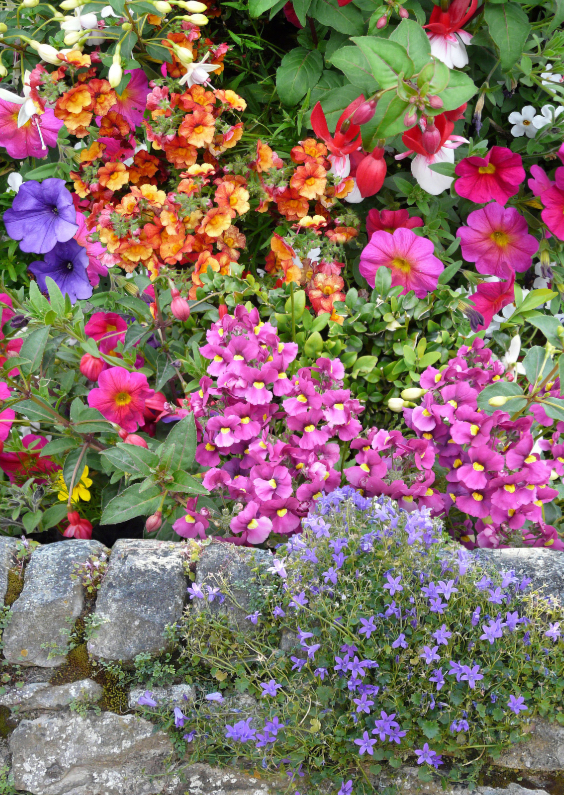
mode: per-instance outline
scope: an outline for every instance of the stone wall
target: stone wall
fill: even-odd
[[[96,630],[88,639],[85,672],[96,670],[96,660],[131,664],[138,653],[157,655],[167,650],[170,635],[164,630],[180,620],[187,603],[188,561],[183,544],[122,539],[109,552],[99,542],[71,540],[36,548],[24,571],[22,592],[10,594],[10,584],[17,580],[16,540],[0,537],[0,598],[12,604],[2,643],[5,663],[20,667],[22,686],[2,688],[0,710],[11,710],[12,733],[0,748],[0,764],[10,764],[16,791],[40,795],[271,795],[287,786],[287,782],[265,782],[235,768],[215,768],[176,757],[168,735],[136,713],[139,689],[124,695],[119,714],[108,708],[103,688],[94,674],[57,684],[57,673],[66,671],[68,633],[77,620],[89,620]],[[531,724],[528,737],[496,760],[496,785],[479,787],[478,795],[528,795],[529,790],[561,792],[564,773],[564,727],[539,719]],[[215,542],[203,549],[195,571],[196,584],[216,584],[218,574],[236,590],[238,603],[245,609],[249,597],[243,583],[251,577],[251,559],[268,560],[268,553]],[[536,550],[478,551],[481,562],[528,576],[554,597],[564,598],[564,553]],[[76,574],[76,565],[104,552],[110,555],[107,573],[95,598],[89,597]],[[401,768],[395,780],[404,795],[418,792],[439,795],[440,783],[421,784],[413,768]],[[178,704],[195,698],[194,688],[181,683],[154,691],[161,703]],[[229,611],[230,619],[239,624],[243,616],[224,603],[215,609]],[[89,705],[78,712],[69,708],[81,700]],[[389,782],[383,779],[374,782],[375,791]],[[467,795],[460,786],[456,795]]]

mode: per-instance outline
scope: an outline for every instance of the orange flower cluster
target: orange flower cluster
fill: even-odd
[[[105,116],[117,102],[117,96],[107,80],[91,77],[89,71],[78,76],[79,82],[68,91],[58,98],[54,110],[55,116],[63,121],[68,130],[77,137],[81,138],[88,135],[88,127],[95,116]]]

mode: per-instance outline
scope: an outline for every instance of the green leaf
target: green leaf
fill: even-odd
[[[77,447],[81,443],[77,440],[69,437],[61,438],[55,439],[47,443],[41,450],[40,457],[59,455]]]
[[[42,518],[42,512],[40,511],[34,512],[36,513],[29,512],[22,515],[22,522],[24,526],[27,533],[32,533],[37,527]]]
[[[147,54],[154,59],[159,62],[163,62],[172,63],[172,55],[170,49],[155,43],[148,44],[147,42],[146,46]]]
[[[346,76],[353,85],[358,87],[359,91],[367,97],[372,94],[377,90],[378,86],[372,75],[370,66],[366,57],[360,49],[356,46],[345,46],[336,51],[331,59],[332,64],[343,71]]]
[[[362,126],[362,138],[364,147],[370,152],[377,144],[379,138],[387,138],[402,133],[407,129],[404,124],[403,120],[409,104],[391,91],[384,95],[378,103],[374,117],[369,122]]]
[[[250,16],[255,18],[259,16],[264,13],[276,4],[277,0],[249,0],[249,12]]]
[[[479,395],[477,403],[479,408],[489,414],[501,408],[511,414],[521,410],[525,406],[527,402],[523,395],[523,390],[514,382],[509,382],[501,380],[486,387]],[[491,406],[488,401],[492,398],[502,396],[512,398],[502,407]]]
[[[415,20],[403,19],[398,26],[389,37],[389,41],[395,41],[404,46],[414,65],[415,72],[419,72],[429,60],[431,56],[431,49],[429,39],[422,27]]]
[[[24,374],[27,375],[36,371],[40,368],[43,356],[50,332],[50,327],[43,327],[31,332],[25,339],[20,352],[20,357],[28,360],[29,364],[22,364],[21,369]]]
[[[391,270],[385,267],[379,267],[376,273],[375,280],[375,289],[379,296],[386,297],[391,287],[392,277]]]
[[[333,28],[339,32],[350,35],[358,35],[362,33],[364,29],[364,18],[362,14],[352,3],[339,7],[337,0],[314,0],[309,10],[309,15],[322,24]]]
[[[71,404],[70,415],[74,430],[79,433],[97,433],[111,430],[111,426],[103,416],[97,409],[84,405],[80,399],[76,398]]]
[[[564,0],[554,0],[554,17],[550,24],[548,28],[548,32],[551,33],[557,29],[564,21]]]
[[[455,167],[454,163],[438,163],[429,166],[431,170],[439,174],[450,177],[455,177]]]
[[[122,443],[115,446],[133,461],[136,468],[142,475],[150,475],[155,468],[159,465],[159,455],[149,449],[139,446]]]
[[[300,320],[305,310],[306,299],[306,295],[305,291],[301,290],[294,293],[294,317],[296,321]],[[291,315],[292,303],[291,296],[286,300],[285,307],[285,311]]]
[[[451,70],[448,84],[446,88],[438,94],[443,103],[441,112],[453,110],[461,106],[477,93],[477,88],[469,76],[463,72],[459,71]]]
[[[308,10],[311,4],[311,0],[294,0],[293,4],[294,10],[299,21],[302,26],[306,26],[307,16]]]
[[[417,721],[423,732],[428,739],[432,739],[436,737],[439,733],[440,729],[439,725],[437,721],[425,720],[420,719]]]
[[[376,356],[367,355],[361,357],[356,360],[353,366],[352,372],[352,376],[354,377],[360,374],[364,374],[369,373],[373,370],[377,363],[378,359]]]
[[[155,390],[158,391],[164,387],[166,383],[177,375],[177,371],[167,359],[166,354],[163,354],[157,358],[157,374],[155,386]]]
[[[82,350],[87,353],[96,358],[100,358],[100,352],[97,345],[95,340],[90,337],[80,343]]]
[[[170,448],[174,445],[174,453],[171,459],[170,466],[173,471],[180,469],[186,470],[193,466],[197,442],[197,436],[195,423],[193,414],[189,414],[174,425],[160,449],[162,455],[166,454]]]
[[[63,318],[65,315],[65,297],[56,283],[51,277],[47,276],[45,280],[50,301],[51,308],[56,312],[59,318]]]
[[[549,417],[556,420],[564,420],[564,400],[551,397],[550,398],[543,400],[541,404]]]
[[[161,489],[156,485],[146,490],[140,495],[138,484],[133,484],[127,488],[110,501],[103,512],[100,521],[100,525],[117,524],[139,516],[147,516],[152,514],[158,509],[161,499]]]
[[[515,311],[509,320],[519,314],[535,309],[545,303],[548,302],[559,294],[543,287],[542,289],[533,290],[527,294],[523,301],[518,305]]]
[[[67,489],[70,489],[71,480],[77,464],[79,461],[74,480],[74,488],[78,485],[86,465],[86,449],[82,446],[69,452],[65,459],[63,467],[63,478]]]
[[[54,410],[49,411],[46,404],[39,405],[30,400],[26,400],[17,404],[13,407],[17,412],[25,416],[32,421],[45,421],[52,424],[56,423],[56,418],[53,413]]]
[[[414,65],[403,46],[393,41],[376,37],[353,38],[354,43],[359,47],[366,57],[371,69],[373,77],[381,88],[389,88],[398,85],[400,73],[407,79],[414,74]]]
[[[124,342],[124,351],[127,351],[138,343],[142,344],[152,335],[152,329],[146,327],[136,323],[132,323],[127,329]]]
[[[419,368],[424,368],[432,365],[438,361],[441,355],[439,351],[433,351],[426,353],[418,360],[417,364]]]
[[[276,85],[281,102],[286,105],[296,105],[306,93],[308,89],[315,85],[323,72],[323,58],[319,50],[309,51],[302,47],[298,47],[286,54],[276,72]]]
[[[68,511],[66,502],[60,502],[52,506],[44,512],[41,521],[42,529],[46,530],[54,526],[65,519]]]
[[[560,321],[553,317],[545,315],[541,315],[534,317],[528,317],[528,322],[538,328],[544,335],[548,341],[558,349],[562,349],[564,342],[564,328],[560,322]],[[561,328],[562,338],[558,336],[558,330]]]
[[[101,458],[108,474],[113,470],[117,470],[135,476],[142,476],[146,473],[147,467],[144,462],[139,465],[133,460],[126,448],[134,446],[132,445],[122,445],[104,450],[101,454]]]
[[[130,309],[135,313],[140,315],[151,321],[152,321],[152,316],[148,305],[141,299],[133,296],[125,295],[120,295],[119,300],[120,305]]]
[[[526,376],[530,384],[537,384],[552,370],[553,366],[552,358],[549,355],[545,363],[545,357],[546,353],[545,349],[539,346],[534,346],[528,350],[523,362]]]
[[[173,473],[174,482],[166,485],[171,491],[175,491],[192,494],[205,495],[209,494],[208,490],[203,486],[201,482],[182,470],[178,470]]]
[[[448,284],[448,283],[460,269],[462,265],[462,260],[451,263],[440,275],[438,280],[439,284]]]
[[[500,63],[502,70],[507,71],[522,57],[523,50],[531,29],[527,14],[518,4],[511,2],[500,4],[485,3],[485,20],[492,38],[499,50],[500,58]]]

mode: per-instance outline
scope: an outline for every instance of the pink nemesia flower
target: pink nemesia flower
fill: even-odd
[[[87,336],[92,338],[98,342],[100,351],[107,354],[115,349],[118,343],[124,341],[127,328],[127,324],[123,318],[116,313],[110,312],[107,313],[101,312],[93,314],[85,326],[85,332]]]
[[[87,275],[92,286],[95,287],[99,284],[100,278],[106,276],[108,272],[108,268],[101,262],[101,258],[107,253],[105,247],[99,242],[90,242],[89,237],[91,232],[87,229],[85,216],[78,211],[75,218],[78,225],[78,230],[74,237],[78,244],[84,247],[88,256],[89,263],[87,267]]]
[[[316,390],[315,383],[302,377],[294,380],[294,386],[297,381],[297,386],[294,387],[294,394],[283,402],[283,407],[287,414],[294,416],[300,414],[309,409],[319,409],[322,404],[322,397]]]
[[[59,129],[63,126],[63,122],[55,117],[53,110],[48,109],[41,115],[35,114],[18,129],[18,116],[22,105],[0,99],[0,146],[5,147],[8,154],[15,159],[22,159],[27,157],[44,158],[48,155],[48,147],[56,146]]]
[[[194,538],[199,537],[204,540],[206,536],[205,530],[209,527],[209,522],[205,515],[196,511],[197,498],[193,498],[188,501],[186,506],[187,510],[186,515],[181,517],[173,523],[172,528],[178,535],[184,538]]]
[[[241,376],[247,384],[242,390],[242,395],[247,401],[253,405],[264,405],[272,402],[273,394],[267,389],[267,385],[275,382],[278,378],[278,373],[271,367],[266,367],[261,370],[250,367],[244,367],[241,373]]]
[[[239,417],[235,415],[225,417],[217,416],[212,417],[209,421],[206,429],[213,445],[219,448],[229,448],[239,442],[237,431],[240,425],[241,421]]]
[[[299,528],[301,521],[299,514],[298,516],[299,500],[293,497],[289,497],[285,499],[272,499],[261,505],[261,513],[272,521],[272,533],[289,534],[295,532]]]
[[[462,159],[455,167],[455,174],[459,177],[456,181],[454,187],[459,196],[466,198],[475,203],[485,203],[493,200],[504,206],[508,199],[517,194],[525,179],[525,171],[522,165],[522,157],[508,148],[495,146],[483,157],[473,156]]]
[[[326,428],[318,428],[317,424],[322,420],[323,412],[319,410],[313,410],[300,415],[288,417],[287,424],[289,430],[300,432],[304,435],[301,438],[296,436],[292,436],[292,443],[300,447],[305,450],[313,450],[325,445],[332,433]]]
[[[264,542],[271,532],[272,526],[272,521],[266,516],[257,516],[259,512],[259,505],[252,500],[243,510],[231,520],[230,525],[232,532],[239,534],[243,534],[243,540],[251,544],[258,544]]]
[[[226,486],[231,482],[231,478],[228,472],[222,469],[212,468],[206,472],[202,480],[202,485],[209,491],[213,491],[217,489],[220,489]]]
[[[430,240],[416,235],[411,229],[399,228],[392,233],[378,231],[373,234],[370,241],[361,253],[359,271],[374,289],[376,272],[381,267],[388,267],[392,273],[392,286],[403,286],[402,295],[412,290],[418,298],[423,298],[437,287],[438,278],[444,269],[442,262],[434,255],[434,245]]]
[[[493,471],[498,472],[503,468],[504,462],[503,457],[498,453],[485,446],[471,448],[468,452],[470,463],[464,465],[457,469],[457,476],[459,481],[463,483],[468,489],[475,490],[484,489],[488,482],[488,477],[486,473]]]
[[[288,469],[283,466],[272,466],[268,464],[256,466],[251,470],[251,478],[257,498],[263,502],[272,499],[285,499],[291,496],[292,492],[292,486],[291,477]]]
[[[475,263],[476,269],[479,273],[502,277],[506,276],[504,265],[508,264],[514,270],[520,272],[526,271],[532,265],[532,256],[538,251],[539,243],[535,237],[529,234],[526,220],[521,216],[515,208],[506,208],[494,201],[483,208],[470,213],[467,219],[468,226],[458,228],[457,235],[461,240],[462,255],[466,261]]]
[[[154,391],[149,387],[147,378],[144,374],[136,372],[132,373],[121,367],[113,367],[99,374],[99,388],[93,389],[88,396],[88,402],[91,407],[98,409],[108,421],[116,423],[125,430],[132,433],[136,431],[139,425],[143,425],[145,421],[143,413],[146,399],[153,395]]]

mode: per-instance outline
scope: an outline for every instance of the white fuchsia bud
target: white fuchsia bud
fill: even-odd
[[[427,390],[420,388],[416,388],[407,388],[401,392],[401,397],[405,400],[411,401],[416,400],[426,394]]]
[[[169,2],[166,2],[166,0],[154,0],[153,5],[157,11],[161,14],[166,14],[168,13],[173,9]]]
[[[116,60],[115,55],[112,64],[109,70],[108,79],[109,83],[112,88],[116,88],[120,83],[123,77],[123,70],[121,64],[121,59],[119,56]]]
[[[497,396],[493,397],[488,400],[489,405],[493,406],[494,407],[500,407],[504,406],[507,402],[508,401],[508,397],[504,396]]]
[[[184,17],[185,20],[190,22],[193,24],[201,27],[202,26],[208,24],[208,18],[202,14],[195,14],[188,16]]]
[[[398,413],[402,411],[405,405],[404,400],[400,398],[392,398],[388,400],[388,408],[392,411]]]
[[[64,44],[70,47],[78,43],[83,36],[83,31],[70,31],[65,35],[64,40]]]
[[[30,41],[29,44],[37,53],[41,59],[53,65],[60,66],[61,64],[61,60],[58,56],[58,50],[50,45],[34,41]]]
[[[205,13],[207,10],[207,6],[203,3],[199,2],[196,0],[190,0],[184,1],[184,0],[175,4],[191,13]]]

